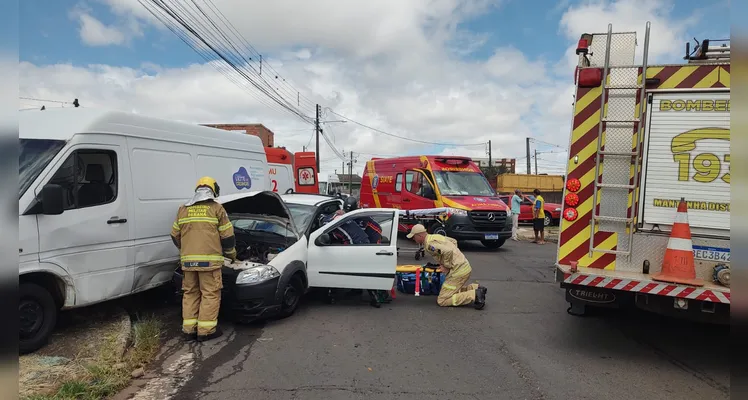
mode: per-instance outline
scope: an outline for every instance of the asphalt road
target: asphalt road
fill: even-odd
[[[185,344],[176,336],[169,340],[153,371],[119,397],[123,398],[228,399],[445,399],[725,399],[729,397],[728,329],[676,321],[642,313],[607,312],[582,318],[567,315],[563,292],[553,280],[555,244],[509,243],[496,252],[484,250],[480,244],[463,248],[473,267],[473,278],[488,288],[487,306],[482,310],[437,307],[434,296],[416,297],[399,293],[394,302],[380,309],[370,308],[363,297],[330,305],[311,298],[289,319],[248,326],[237,326],[224,322],[225,336],[211,343]],[[181,321],[175,312],[172,325],[176,334]],[[401,256],[401,263],[414,263],[413,255]]]

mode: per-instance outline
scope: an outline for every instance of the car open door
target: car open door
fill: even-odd
[[[310,287],[388,290],[392,288],[395,276],[397,259],[397,229],[399,218],[397,209],[369,208],[356,210],[341,216],[310,234],[307,273]],[[378,244],[339,244],[328,240],[330,232],[345,223],[356,223],[367,216],[381,227],[382,241]]]

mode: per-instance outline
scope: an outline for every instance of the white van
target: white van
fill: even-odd
[[[169,282],[178,259],[178,250],[170,239],[170,229],[180,204],[190,198],[199,177],[208,175],[218,180],[221,195],[268,189],[267,160],[260,137],[120,112],[83,108],[24,111],[20,113],[19,274],[20,351],[29,352],[43,346],[55,325],[58,310],[84,306],[146,290]]]

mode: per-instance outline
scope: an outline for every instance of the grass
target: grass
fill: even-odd
[[[161,321],[154,317],[146,317],[133,324],[132,331],[132,344],[121,358],[117,351],[119,338],[114,335],[109,336],[100,350],[98,357],[85,363],[82,373],[76,378],[65,381],[56,392],[50,395],[37,395],[26,397],[26,400],[96,400],[106,398],[115,394],[127,386],[131,378],[131,372],[135,369],[146,366],[157,353],[160,347]]]

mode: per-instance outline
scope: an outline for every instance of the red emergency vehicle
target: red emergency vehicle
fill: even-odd
[[[290,189],[299,193],[318,193],[317,176],[315,154],[314,152],[298,152],[294,154],[282,147],[267,147],[265,148],[269,169],[269,176],[270,190],[277,192],[284,193]]]
[[[502,202],[477,165],[469,157],[441,156],[407,156],[396,158],[374,158],[367,162],[362,179],[360,201],[361,207],[381,207],[408,210],[418,210],[434,208],[445,208],[449,210],[445,219],[434,221],[427,226],[428,232],[443,234],[458,240],[480,240],[487,248],[496,249],[502,246],[511,235],[511,227],[510,208]],[[415,222],[400,218],[399,232],[407,232]]]

